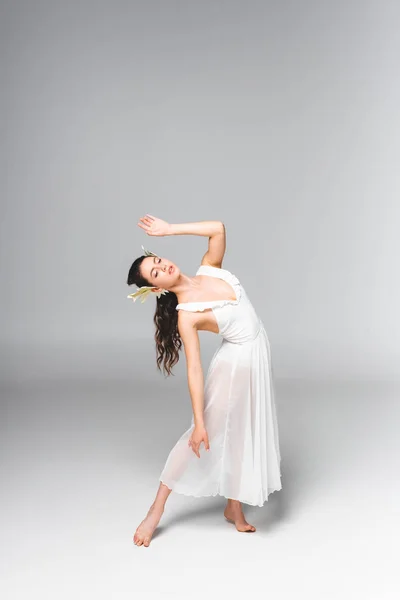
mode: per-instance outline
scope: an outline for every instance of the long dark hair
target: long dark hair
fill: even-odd
[[[154,338],[156,343],[157,367],[161,372],[161,365],[163,366],[163,370],[168,376],[172,374],[172,368],[179,360],[179,354],[182,344],[177,325],[178,317],[178,312],[176,308],[178,301],[176,294],[169,290],[168,293],[156,297],[156,310],[153,318],[156,328]],[[144,278],[141,273],[140,268],[142,262],[146,256],[142,255],[133,262],[129,270],[127,281],[128,286],[134,284],[139,287],[153,285]],[[135,301],[140,303],[140,300]]]

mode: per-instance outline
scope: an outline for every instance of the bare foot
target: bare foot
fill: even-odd
[[[159,508],[151,506],[144,520],[138,526],[133,538],[135,545],[140,546],[140,545],[149,546],[152,536],[159,522],[164,511],[163,508]]]
[[[237,501],[233,502],[229,500],[224,511],[224,515],[226,519],[230,522],[235,524],[237,530],[241,532],[255,532],[256,528],[252,525],[248,523],[245,518],[242,510],[241,503]]]

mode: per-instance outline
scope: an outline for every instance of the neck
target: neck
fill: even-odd
[[[183,274],[181,274],[178,281],[177,281],[176,285],[170,288],[176,295],[178,299],[178,303],[180,303],[182,298],[189,294],[194,290],[198,290],[200,285],[198,278],[195,276],[191,277]]]

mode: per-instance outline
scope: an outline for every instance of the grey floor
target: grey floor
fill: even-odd
[[[245,515],[258,528],[255,534],[238,533],[222,516],[225,500],[219,497],[197,499],[171,494],[162,520],[149,548],[134,546],[131,537],[155,496],[160,471],[173,444],[188,425],[191,415],[183,368],[176,377],[165,381],[153,372],[153,378],[145,377],[138,359],[127,378],[127,355],[121,358],[121,377],[99,369],[97,377],[90,370],[67,374],[66,361],[58,370],[53,366],[45,379],[37,366],[51,363],[49,357],[39,356],[22,366],[17,381],[10,370],[3,379],[1,410],[1,536],[2,548],[0,593],[5,600],[50,599],[123,599],[139,595],[170,598],[222,598],[238,595],[277,598],[392,600],[399,597],[398,563],[399,547],[399,471],[400,453],[398,388],[395,384],[350,382],[276,380],[282,455],[283,490],[271,494],[264,508],[244,506]]]

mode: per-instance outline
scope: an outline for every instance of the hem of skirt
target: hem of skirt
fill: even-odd
[[[181,494],[186,496],[199,498],[202,497],[214,497],[218,495],[227,499],[237,500],[242,503],[254,506],[262,507],[268,500],[270,495],[275,492],[282,490],[282,485],[276,488],[269,491],[266,498],[260,503],[256,503],[246,500],[239,498],[235,498],[229,497],[223,494],[219,490],[213,493],[207,494],[196,494],[192,492],[186,492],[175,488],[173,484],[169,484],[160,477],[159,481],[168,487],[168,489],[176,493]]]

